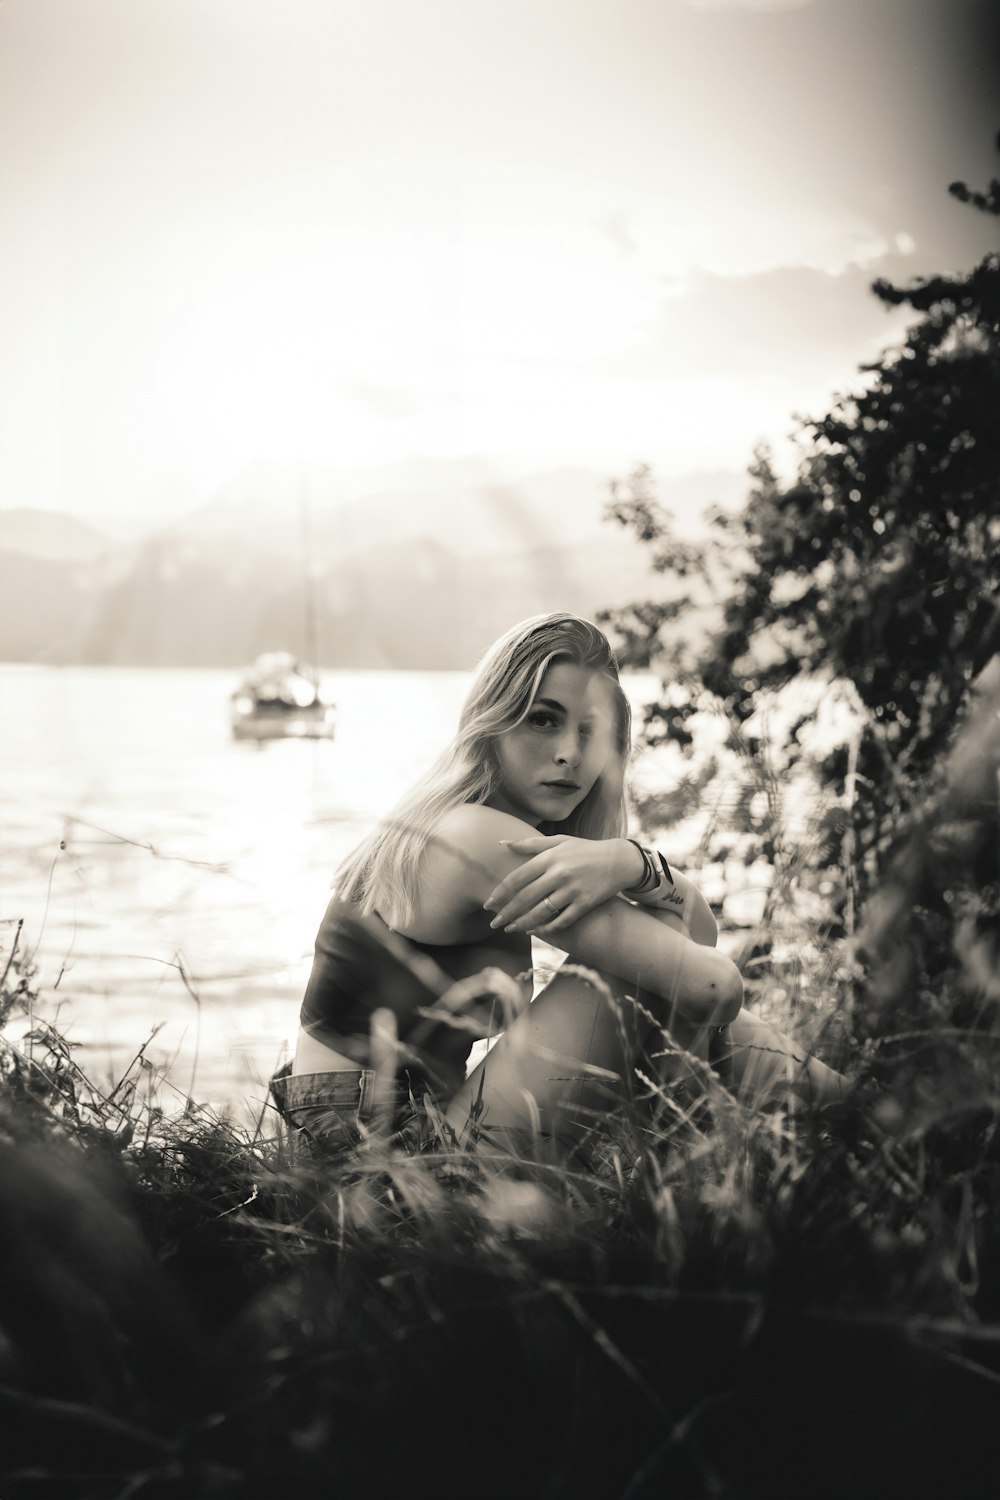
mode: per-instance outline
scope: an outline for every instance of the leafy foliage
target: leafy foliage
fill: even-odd
[[[686,743],[703,686],[737,724],[746,724],[767,696],[804,675],[841,686],[861,722],[852,760],[846,745],[821,758],[820,781],[849,807],[862,887],[867,886],[883,862],[899,819],[917,803],[933,766],[948,745],[974,682],[1000,646],[1000,255],[991,252],[967,275],[929,277],[903,289],[878,280],[872,290],[886,303],[909,306],[921,315],[901,345],[861,369],[867,381],[820,419],[803,421],[798,438],[804,450],[794,482],[780,483],[763,448],[754,456],[749,497],[741,513],[710,515],[709,539],[701,545],[679,544],[669,517],[654,501],[649,469],[641,468],[614,490],[608,515],[650,545],[652,568],[707,579],[718,599],[718,627],[693,660],[683,640],[684,611],[695,606],[693,595],[664,606],[649,601],[606,614],[629,666],[659,665],[667,679],[696,684],[685,700],[674,695],[648,713],[647,734]],[[951,195],[988,214],[1000,215],[1000,181],[983,194],[954,183]],[[816,711],[807,705],[790,735],[792,754],[804,722]]]

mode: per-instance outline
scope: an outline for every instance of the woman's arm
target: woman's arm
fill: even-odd
[[[716,947],[719,927],[708,903],[693,881],[671,866],[671,881],[646,902],[640,897],[629,898],[637,900],[647,911],[677,916],[693,941],[701,945]]]
[[[565,927],[618,893],[642,906],[675,915],[694,942],[708,946],[717,944],[717,923],[705,899],[690,878],[665,867],[652,850],[645,852],[655,864],[655,879],[648,879],[650,867],[637,844],[629,839],[591,840],[564,835],[532,836],[509,843],[512,853],[530,856],[492,891],[484,905],[497,914],[493,926],[515,931],[532,931],[552,941]],[[553,918],[548,902],[559,909],[560,915]]]
[[[628,983],[656,993],[692,1022],[720,1025],[732,1020],[740,1010],[743,988],[738,970],[728,957],[713,948],[696,943],[689,936],[630,903],[611,898],[561,927],[559,943],[575,961],[610,972]],[[510,844],[533,835],[528,825],[510,815],[483,806],[467,805],[453,810],[442,821],[427,856],[433,865],[433,884],[439,898],[445,895],[455,911],[467,916],[484,905],[492,891],[525,863],[524,857],[515,853]]]

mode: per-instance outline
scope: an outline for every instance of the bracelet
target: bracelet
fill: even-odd
[[[631,838],[627,840],[640,852],[643,863],[643,874],[639,881],[631,887],[623,889],[622,895],[639,895],[659,888],[664,877],[672,886],[674,882],[669,866],[661,852],[648,849],[636,840]],[[658,871],[654,862],[654,853],[659,863],[662,874]]]
[[[655,880],[655,870],[652,864],[649,852],[635,839],[627,839],[639,852],[643,863],[643,873],[639,880],[632,887],[623,888],[622,895],[638,894],[645,891]]]

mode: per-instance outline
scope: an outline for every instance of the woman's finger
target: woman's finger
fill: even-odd
[[[559,900],[550,892],[551,880],[539,879],[515,897],[507,900],[500,906],[490,924],[493,929],[514,930],[527,930],[527,919],[538,908],[545,910],[549,916],[553,915],[544,905],[543,898],[548,895],[554,906],[560,906]]]
[[[542,908],[544,915],[542,921],[529,929],[532,933],[545,937],[558,932],[572,924],[578,914],[575,904],[571,902],[562,909],[557,917],[552,917],[546,906]]]
[[[514,840],[500,840],[500,844],[519,854],[532,855],[543,852],[552,845],[562,841],[563,836],[532,836]]]
[[[540,926],[552,923],[562,917],[569,901],[568,897],[561,898],[557,893],[541,889],[539,882],[535,889],[526,894],[516,913],[512,907],[503,914],[504,920],[497,919],[493,925],[502,925],[505,932],[518,931],[536,931]]]
[[[505,909],[509,903],[542,877],[544,872],[544,866],[538,866],[537,855],[516,869],[494,888],[484,904],[484,908],[499,913]]]

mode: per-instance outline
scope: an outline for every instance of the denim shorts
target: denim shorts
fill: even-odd
[[[423,1117],[418,1104],[427,1091],[425,1085],[405,1072],[396,1075],[381,1101],[376,1096],[376,1071],[363,1068],[292,1075],[290,1062],[271,1077],[270,1092],[280,1115],[312,1153],[327,1156],[354,1149],[371,1134],[380,1104],[390,1143],[400,1148],[419,1149],[422,1144]]]

